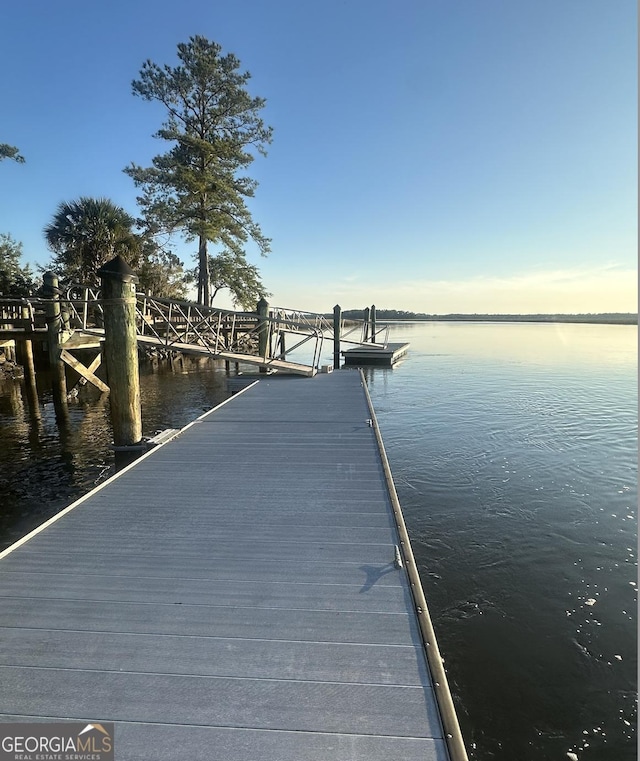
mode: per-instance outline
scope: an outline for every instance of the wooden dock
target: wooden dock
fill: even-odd
[[[377,427],[360,372],[343,370],[311,379],[271,376],[258,380],[99,487],[0,555],[0,723],[67,719],[116,723],[115,758],[119,761],[174,759],[237,761],[457,761],[456,748],[462,746],[442,696],[446,682],[427,660],[423,641],[425,609],[417,614],[408,573],[412,556],[394,515],[395,492],[389,489],[384,451],[379,444]]]

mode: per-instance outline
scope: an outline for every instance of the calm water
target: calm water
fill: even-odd
[[[626,326],[430,323],[394,327],[391,339],[411,341],[409,358],[395,368],[366,371],[471,758],[478,760],[568,759],[568,751],[587,761],[629,761],[636,758],[636,682],[637,328]],[[46,390],[33,406],[20,382],[0,384],[0,546],[6,545],[113,472],[107,405],[88,390],[70,404],[68,422],[58,426]],[[223,369],[212,363],[187,361],[144,370],[142,381],[145,434],[183,425],[228,395]]]
[[[637,328],[625,326],[437,323],[397,329],[394,339],[411,341],[410,359],[392,371],[370,373],[370,385],[417,558],[472,759],[566,759],[570,750],[583,759],[624,761],[637,758],[635,737],[637,544]]]

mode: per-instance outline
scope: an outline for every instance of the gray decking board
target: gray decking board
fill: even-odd
[[[373,585],[366,587],[363,574],[358,585],[313,583],[300,584],[295,581],[265,582],[256,579],[249,581],[219,581],[215,586],[208,580],[136,577],[78,576],[52,573],[46,574],[2,573],[2,597],[31,596],[53,599],[84,600],[99,600],[105,602],[149,602],[230,607],[237,605],[255,608],[285,608],[291,610],[367,611],[391,613],[405,613],[408,601],[402,588]]]
[[[282,581],[284,561],[276,559],[253,559],[250,567],[243,558],[195,557],[186,564],[183,557],[157,557],[150,572],[149,565],[151,559],[147,556],[82,553],[71,554],[67,553],[65,557],[64,573],[85,576],[97,575],[102,577],[119,576],[144,578],[152,572],[155,579],[164,577],[218,581],[222,580],[253,581],[257,576],[263,581]],[[291,570],[297,583],[314,583],[321,577],[325,584],[342,584],[345,577],[345,563],[339,563],[307,560],[303,563],[291,564]],[[1,567],[8,572],[18,570],[23,573],[51,573],[51,559],[47,552],[24,552],[19,559],[6,558]],[[385,568],[355,564],[362,573],[363,584],[375,582],[377,586],[398,586],[397,576],[392,566]]]
[[[255,523],[249,526],[243,525],[242,537],[244,541],[280,542],[285,535],[287,540],[296,543],[314,543],[351,544],[355,541],[360,544],[384,545],[386,548],[394,537],[390,528],[314,526],[262,526]],[[167,537],[167,547],[199,549],[201,545],[207,545],[203,550],[211,547],[212,542],[233,542],[237,535],[230,527],[220,527],[214,524],[207,524],[199,528],[207,531],[207,537],[192,537],[187,526]],[[82,546],[85,551],[101,546],[100,529],[106,526],[104,522],[97,527],[97,531],[82,527],[76,530],[69,528],[66,533],[67,541],[74,546]],[[159,547],[158,540],[144,528],[138,531],[130,530],[120,546],[121,550],[131,545],[132,550]],[[164,520],[165,527],[170,531],[170,521]],[[163,526],[157,527],[155,531],[162,530]],[[192,527],[197,530],[198,526]]]
[[[187,631],[194,636],[239,637],[244,640],[269,638],[276,640],[362,644],[413,645],[417,634],[414,621],[406,616],[378,613],[318,611],[310,610],[301,615],[300,611],[272,608],[220,607],[146,603],[121,603],[106,605],[101,601],[53,600],[42,598],[4,598],[2,602],[2,622],[7,627],[56,628],[67,631],[71,625],[80,631],[92,631],[161,634],[183,634]]]
[[[259,679],[198,676],[189,673],[179,674],[50,668],[0,667],[0,697],[5,705],[7,696],[11,697],[12,710],[21,714],[57,714],[64,717],[105,716],[116,722],[135,721],[313,732],[352,732],[356,723],[361,734],[396,735],[414,737],[429,737],[429,727],[438,721],[433,694],[418,687],[359,683],[306,681],[294,679]],[[120,757],[127,758],[126,747],[117,751]]]
[[[179,552],[186,564],[195,559],[214,554],[223,559],[236,559],[244,555],[247,562],[280,558],[283,565],[283,577],[287,579],[287,566],[292,562],[298,564],[310,561],[340,563],[344,560],[348,560],[350,565],[357,563],[386,568],[393,558],[389,556],[389,547],[384,544],[359,544],[355,545],[323,543],[294,543],[286,541],[261,541],[243,545],[241,537],[236,537],[234,542],[219,542],[200,540],[192,546],[187,543],[175,546],[168,540],[157,540],[155,544],[149,538],[142,548],[124,536],[122,544],[114,554],[115,558],[122,553],[124,547],[132,547],[136,553],[147,558],[150,564],[162,563],[163,554],[172,551]],[[34,537],[38,549],[53,554],[59,549],[65,552],[72,546],[65,543],[56,542],[54,538],[44,537]],[[96,542],[91,546],[83,548],[83,552],[104,552],[104,544]],[[359,573],[355,583],[361,582],[362,577]]]
[[[308,642],[292,640],[266,640],[254,638],[143,634],[125,632],[64,631],[18,627],[3,632],[3,638],[7,645],[0,653],[0,666],[15,665],[29,667],[109,670],[115,658],[127,663],[128,672],[183,674],[206,676],[283,680],[290,676],[298,681],[333,681],[337,672],[343,682],[398,685],[416,685],[425,676],[411,646]],[[180,661],[174,659],[174,652],[180,652]]]
[[[157,761],[162,758],[170,760],[184,758],[186,748],[192,761],[258,761],[264,759],[277,759],[281,761],[327,761],[337,759],[352,761],[368,761],[393,758],[405,761],[448,761],[441,741],[421,738],[387,737],[347,734],[317,733],[307,732],[302,735],[298,732],[233,728],[152,724],[139,722],[129,722],[118,725],[117,747],[126,747],[130,758],[140,761]],[[0,715],[0,722],[40,720],[40,717]],[[157,748],[163,748],[162,756],[158,755]]]
[[[378,450],[358,372],[345,371],[306,379],[268,377],[202,418],[0,560],[0,721],[69,718],[116,721],[116,758],[125,759],[192,757],[235,761],[374,760],[389,758],[447,760],[446,749],[405,572],[394,567],[394,546],[398,541]]]

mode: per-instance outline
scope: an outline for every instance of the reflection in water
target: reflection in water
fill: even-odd
[[[567,323],[485,323],[463,322],[428,322],[424,323],[399,323],[394,325],[389,340],[411,343],[411,355],[415,357],[415,353],[457,356],[463,356],[469,360],[489,361],[495,359],[509,363],[526,363],[547,368],[559,365],[594,367],[613,364],[624,364],[629,362],[629,349],[637,334],[637,326],[573,324]]]
[[[40,415],[39,402],[36,382],[34,374],[30,376],[26,377],[20,387],[23,395],[23,403],[25,403],[29,410],[30,417],[39,419]]]

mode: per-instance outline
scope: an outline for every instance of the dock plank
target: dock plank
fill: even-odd
[[[63,717],[108,716],[110,721],[123,722],[137,721],[315,732],[351,732],[356,724],[360,733],[420,737],[432,736],[430,728],[438,719],[433,693],[416,686],[398,686],[293,680],[204,677],[187,673],[177,674],[3,666],[0,670],[0,704],[11,705],[15,713],[36,714],[55,712]],[[127,757],[125,747],[118,755]]]
[[[157,748],[162,748],[164,759],[178,759],[184,756],[186,748],[192,761],[211,761],[214,757],[228,761],[255,761],[259,759],[277,759],[281,761],[324,761],[330,760],[367,761],[396,758],[406,761],[447,761],[448,757],[442,741],[425,738],[386,737],[360,735],[353,733],[324,733],[185,725],[166,725],[153,723],[129,722],[118,726],[117,747],[125,746],[135,761],[158,761]],[[11,716],[0,714],[0,721],[38,721],[42,718],[27,715]]]
[[[105,605],[102,601],[35,598],[24,597],[2,599],[2,622],[5,627],[53,628],[86,631],[162,634],[183,634],[187,632],[194,636],[213,636],[229,638],[257,639],[269,637],[274,640],[397,645],[414,645],[417,632],[413,620],[404,615],[368,612],[343,612],[308,610],[302,615],[299,610],[243,607],[216,607],[197,605],[176,605],[168,603],[133,603],[121,602]]]
[[[116,661],[126,662],[128,672],[161,673],[257,679],[292,679],[298,681],[335,681],[338,674],[341,683],[357,683],[401,685],[415,685],[425,678],[424,665],[416,660],[411,645],[380,645],[344,643],[328,643],[236,637],[216,637],[197,635],[169,635],[40,629],[27,628],[23,626],[1,631],[5,647],[0,653],[0,666],[11,665],[15,666],[110,671]],[[179,660],[174,657],[176,652],[180,653]]]

